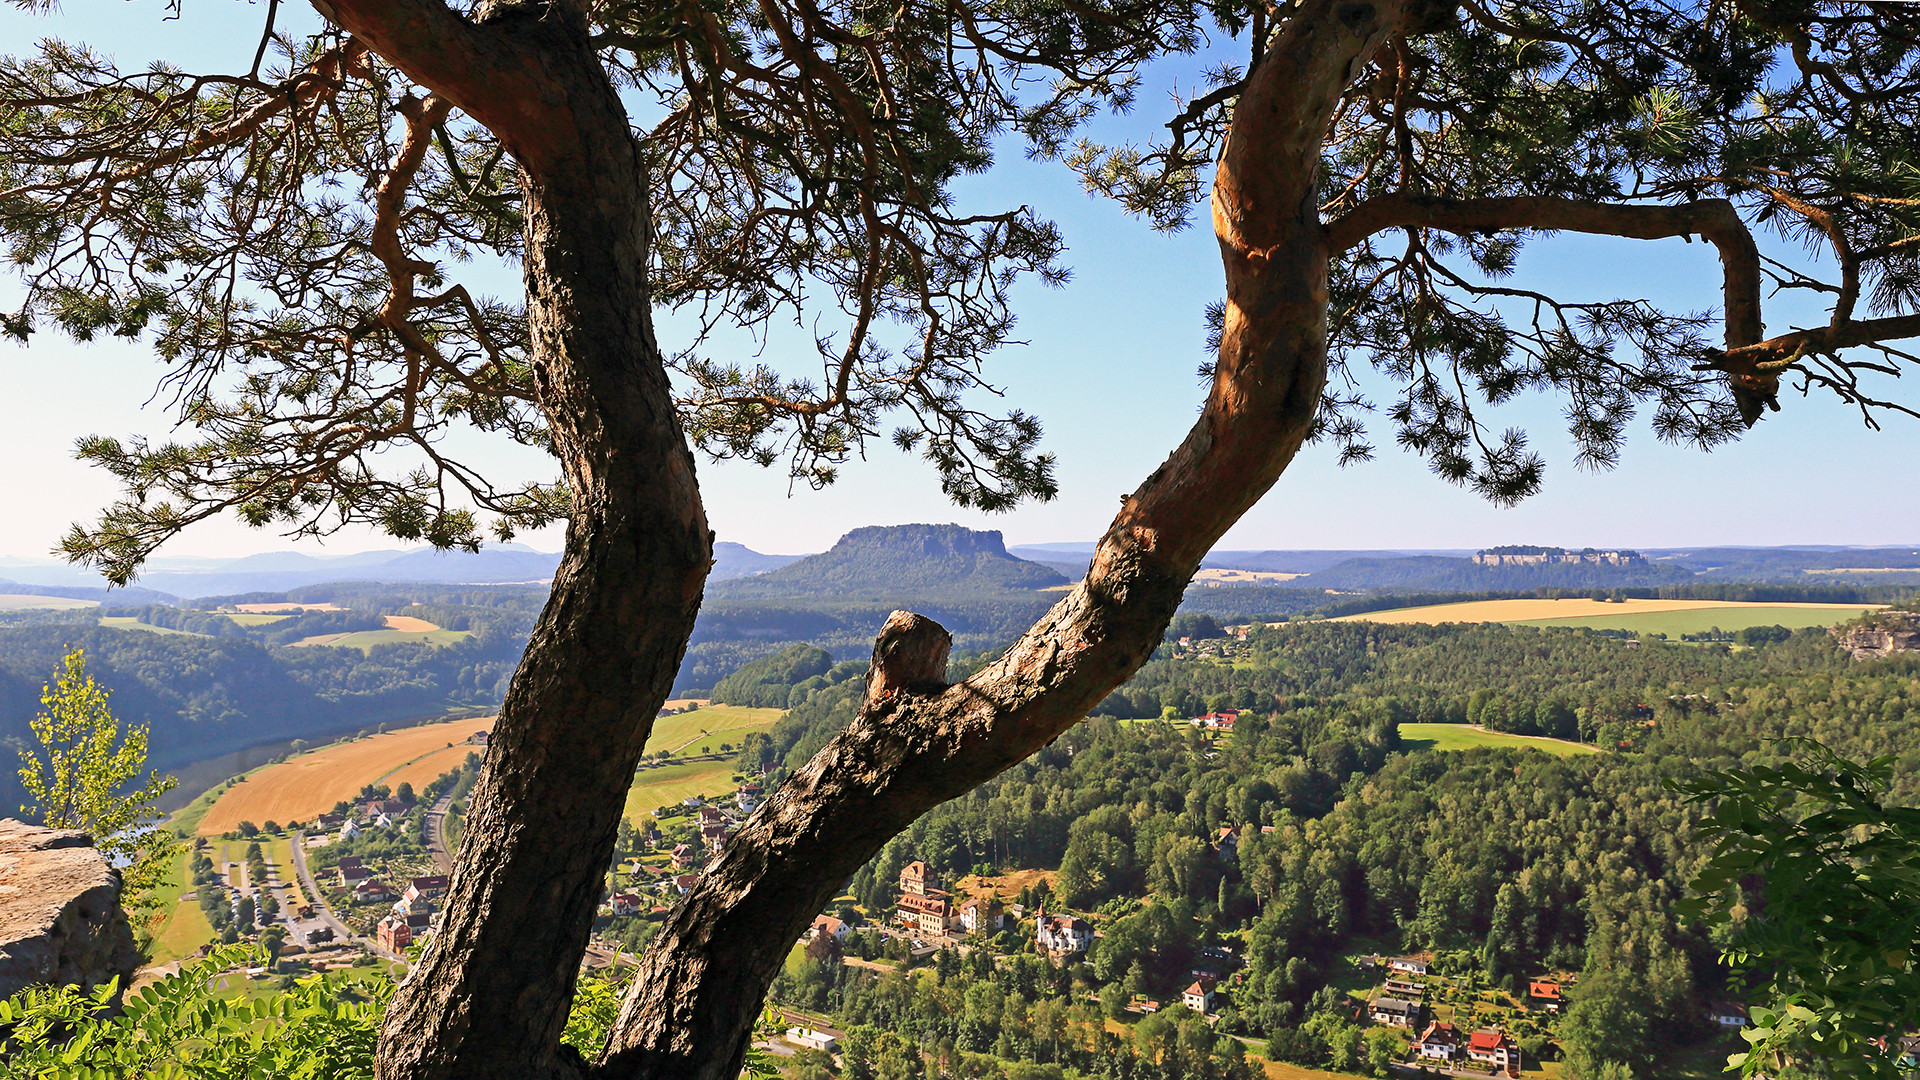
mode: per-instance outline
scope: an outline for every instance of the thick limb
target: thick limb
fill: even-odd
[[[769,982],[801,929],[858,867],[917,815],[1014,765],[1072,725],[1150,656],[1204,553],[1276,480],[1307,434],[1326,374],[1326,253],[1313,199],[1321,135],[1351,69],[1376,47],[1401,9],[1324,0],[1305,6],[1250,79],[1230,134],[1215,190],[1215,219],[1228,281],[1228,318],[1214,386],[1203,414],[1180,447],[1126,502],[1100,544],[1086,578],[993,665],[954,687],[910,686],[869,698],[858,717],[752,817],[673,915],[643,960],[602,1068],[606,1077],[687,1080],[733,1080]],[[895,684],[883,669],[875,685]]]

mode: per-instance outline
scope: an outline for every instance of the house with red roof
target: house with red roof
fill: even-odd
[[[1516,1041],[1505,1032],[1495,1028],[1473,1032],[1467,1044],[1467,1054],[1470,1059],[1487,1063],[1504,1072],[1510,1077],[1519,1077],[1521,1069],[1521,1053]]]
[[[1450,1062],[1459,1055],[1461,1041],[1457,1030],[1450,1022],[1430,1021],[1417,1040],[1412,1044],[1412,1048],[1420,1058]]]

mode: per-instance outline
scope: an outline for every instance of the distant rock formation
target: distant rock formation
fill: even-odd
[[[1647,565],[1647,561],[1639,552],[1627,550],[1598,550],[1590,548],[1572,552],[1562,548],[1515,545],[1479,551],[1473,558],[1473,563],[1484,566],[1592,565],[1622,567]]]
[[[1830,628],[1829,633],[1836,638],[1839,646],[1855,660],[1879,658],[1899,653],[1920,651],[1920,610],[1887,609],[1870,615],[1859,621]]]
[[[84,832],[37,827],[14,819],[0,820],[0,997],[10,996],[31,983],[72,984],[89,990],[117,976],[124,982],[135,970],[139,958],[127,916],[121,905],[121,878]]]

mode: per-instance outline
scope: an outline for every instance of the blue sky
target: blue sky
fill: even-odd
[[[1020,300],[1022,345],[993,356],[988,371],[1012,404],[1042,417],[1047,447],[1059,457],[1060,498],[997,516],[961,512],[942,499],[930,469],[887,446],[875,446],[827,491],[789,490],[784,470],[703,462],[700,476],[718,536],[771,552],[819,551],[852,526],[947,520],[1002,531],[1016,544],[1098,537],[1122,495],[1157,465],[1191,425],[1204,392],[1193,372],[1203,357],[1203,308],[1222,291],[1217,249],[1206,226],[1163,236],[1083,193],[1067,170],[1008,152],[992,174],[969,182],[962,194],[984,207],[1026,202],[1062,224],[1075,279],[1063,290],[1026,287]],[[1222,541],[1222,548],[1467,548],[1506,543],[1662,547],[1713,544],[1907,544],[1920,540],[1920,499],[1914,499],[1914,463],[1920,460],[1920,422],[1889,417],[1881,433],[1865,431],[1857,413],[1828,398],[1784,395],[1783,407],[1739,443],[1710,454],[1660,444],[1639,424],[1618,468],[1602,475],[1576,472],[1554,402],[1536,397],[1497,411],[1492,426],[1525,426],[1550,462],[1544,492],[1514,509],[1500,509],[1432,477],[1420,461],[1393,448],[1390,430],[1377,429],[1378,460],[1342,470],[1328,448],[1308,447],[1267,497]],[[71,460],[72,440],[88,433],[164,435],[169,419],[150,395],[159,365],[137,344],[75,345],[43,333],[27,348],[0,343],[0,507],[0,556],[43,556],[71,522],[88,517],[116,493],[105,477]],[[47,34],[93,41],[127,66],[154,55],[245,70],[264,8],[230,0],[189,0],[185,19],[166,23],[157,0],[78,0],[49,20],[0,9],[0,52],[19,53]],[[1646,297],[1674,310],[1716,307],[1719,267],[1708,245],[1560,237],[1533,240],[1520,263],[1517,282],[1576,298]],[[274,534],[222,521],[197,527],[170,549],[177,554],[231,555],[296,546]],[[548,476],[547,464],[516,448],[478,443],[473,450],[499,474]],[[1819,311],[1777,303],[1767,310],[1770,333],[1818,321]],[[339,553],[396,545],[366,531],[302,549]],[[1144,93],[1134,117],[1108,125],[1154,125],[1165,83]],[[669,351],[686,340],[688,324],[662,311],[658,336]],[[810,372],[814,360],[776,344],[765,355]],[[535,548],[556,549],[559,533],[525,537]],[[515,284],[502,274],[490,286],[502,292]]]

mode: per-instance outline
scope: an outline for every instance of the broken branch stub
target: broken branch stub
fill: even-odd
[[[911,612],[897,610],[892,612],[877,635],[867,682],[867,704],[871,706],[885,701],[906,690],[944,688],[952,635],[934,620]]]

